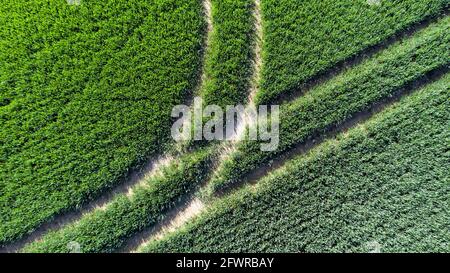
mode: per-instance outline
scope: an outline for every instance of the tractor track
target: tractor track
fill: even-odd
[[[66,212],[56,215],[50,220],[44,223],[27,235],[19,239],[12,243],[0,247],[0,253],[11,253],[18,252],[26,245],[40,240],[47,233],[58,230],[70,224],[74,224],[86,215],[98,209],[103,210],[118,196],[124,194],[130,197],[133,193],[134,189],[143,185],[149,178],[158,173],[162,168],[177,160],[170,153],[156,157],[152,157],[142,166],[130,171],[115,187],[104,190],[95,200],[89,201],[72,211]],[[206,80],[205,72],[204,57],[207,53],[209,47],[212,30],[211,8],[211,4],[210,0],[204,0],[203,5],[206,21],[204,48],[202,53],[203,59],[197,82],[197,91],[193,92],[193,95],[202,88]],[[187,104],[192,107],[192,99],[187,99]],[[181,150],[185,147],[177,146],[175,150]]]
[[[367,120],[377,113],[415,91],[421,87],[438,79],[449,72],[449,67],[445,66],[434,70],[422,77],[406,85],[390,97],[377,102],[367,109],[356,114],[341,124],[326,129],[326,133],[315,134],[309,140],[300,143],[275,158],[270,165],[265,165],[253,171],[240,180],[241,182],[220,193],[219,197],[234,191],[246,185],[251,184],[255,185],[257,181],[271,172],[283,166],[286,162],[295,157],[306,153],[324,141],[331,138]],[[60,229],[66,225],[74,223],[86,215],[97,209],[104,209],[117,195],[131,193],[133,188],[143,182],[161,167],[171,163],[174,159],[168,155],[150,159],[140,170],[130,172],[120,185],[104,192],[99,198],[82,206],[75,211],[59,214],[51,220],[45,223],[25,237],[5,246],[0,248],[0,252],[16,252],[29,243],[39,241],[42,236],[51,231]],[[448,15],[448,8],[441,15],[427,18],[413,25],[406,30],[397,33],[380,43],[370,47],[353,56],[338,63],[331,68],[317,75],[299,87],[276,99],[275,104],[289,102],[301,96],[316,86],[325,82],[366,60],[395,43],[413,35],[418,31],[425,28],[439,19]],[[188,195],[181,198],[177,205],[167,213],[165,218],[159,223],[129,239],[125,245],[117,252],[132,252],[138,250],[151,240],[157,240],[181,227],[187,222],[207,209],[207,205],[194,195]],[[261,66],[261,53],[262,33],[260,7],[260,0],[255,0],[255,26],[257,42],[255,43],[254,72],[250,92],[248,105],[254,104],[253,100],[257,92]],[[213,27],[210,0],[203,0],[205,15],[207,23],[204,56],[209,47],[209,42]],[[205,84],[206,78],[203,64],[198,86],[198,90]],[[245,127],[253,122],[248,120],[240,123],[243,129],[237,132],[244,131]],[[232,151],[234,147],[228,147],[225,156]]]
[[[426,85],[440,78],[449,71],[448,65],[433,70],[418,79],[412,81],[398,90],[392,95],[373,104],[366,109],[355,114],[350,118],[339,124],[325,129],[325,133],[316,133],[307,140],[299,143],[277,156],[273,160],[249,173],[236,184],[220,193],[215,197],[219,198],[238,190],[247,185],[255,186],[260,179],[271,172],[284,166],[287,161],[300,155],[305,154],[325,141],[332,138],[368,120],[376,114]],[[447,15],[447,10],[444,15],[427,18],[411,27],[407,30],[396,34],[381,43],[366,49],[356,56],[339,63],[332,69],[315,77],[302,88],[278,101],[280,103],[285,103],[301,97],[304,93],[316,86],[326,82],[350,68],[370,58],[393,44],[411,36]],[[128,246],[123,252],[137,252],[151,241],[160,239],[170,233],[208,209],[208,205],[202,203],[201,208],[197,210],[189,217],[183,214],[191,208],[199,199],[193,195],[183,200],[181,204],[170,211],[167,218],[148,232],[139,235],[139,240],[135,240],[133,244]],[[261,64],[260,53],[262,34],[261,21],[256,20],[256,27],[259,44],[255,50],[254,72],[260,73]],[[253,105],[253,99],[258,89],[259,75],[254,75],[249,97],[249,105]],[[232,145],[225,145],[222,149],[226,150],[215,169],[216,172],[220,167],[220,162],[233,151],[236,143],[231,141]],[[244,127],[236,132],[243,132],[246,126],[251,125],[252,120],[246,120],[239,125]],[[259,0],[255,0],[257,13],[260,17]],[[137,241],[142,243],[136,245]],[[177,219],[182,218],[182,222]]]

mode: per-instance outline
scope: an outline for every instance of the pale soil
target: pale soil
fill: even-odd
[[[175,231],[184,225],[189,221],[193,219],[204,211],[206,207],[204,203],[198,198],[194,198],[181,207],[176,208],[175,210],[170,213],[166,219],[154,227],[150,233],[146,238],[140,238],[139,242],[135,244],[138,247],[131,248],[131,252],[138,252],[150,242],[156,240],[160,240],[165,236]]]

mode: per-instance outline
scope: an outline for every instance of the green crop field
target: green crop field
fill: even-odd
[[[423,89],[373,118],[370,122],[351,130],[335,140],[326,142],[306,156],[297,158],[262,181],[254,190],[246,189],[213,205],[210,210],[191,224],[162,240],[149,245],[144,251],[170,252],[357,252],[369,251],[367,243],[378,242],[385,251],[448,251],[450,247],[448,239],[448,227],[450,220],[448,212],[448,200],[450,193],[448,186],[448,146],[441,140],[450,138],[447,128],[450,121],[448,113],[449,104],[450,77],[448,76],[438,82]]]
[[[266,41],[264,51],[265,63],[261,91],[258,95],[261,102],[265,103],[282,95],[300,88],[305,82],[341,61],[357,54],[361,51],[381,42],[398,31],[406,30],[412,25],[421,21],[425,18],[435,16],[441,12],[448,3],[444,0],[428,1],[405,0],[381,1],[383,5],[369,5],[367,0],[360,0],[354,1],[340,0],[304,1],[299,6],[296,0],[267,0],[262,2],[263,15],[266,22],[265,27]]]
[[[337,0],[309,1],[287,0],[51,0],[4,0],[0,6],[0,246],[0,252],[64,253],[73,251],[89,253],[122,252],[450,252],[449,180],[450,98],[450,20],[447,0]],[[196,119],[199,112],[203,118],[202,122],[186,119],[185,125],[202,126],[221,119],[218,111],[213,118],[200,112],[213,105],[225,112],[227,106],[243,105],[242,119],[236,118],[235,140],[193,140],[177,143],[173,135],[175,106],[181,105]],[[279,142],[269,152],[259,149],[268,139],[251,139],[249,132],[266,127],[263,119],[250,117],[251,107],[279,105],[279,119],[271,121],[267,128],[279,128]],[[223,116],[223,128],[213,127],[216,134],[229,125],[228,117]],[[200,109],[193,103],[198,96],[204,102]]]
[[[330,81],[312,90],[307,94],[292,102],[281,106],[280,145],[274,152],[260,152],[258,141],[243,141],[236,152],[225,162],[222,169],[213,180],[210,186],[213,192],[222,190],[236,183],[247,173],[260,165],[265,164],[275,156],[314,135],[325,133],[330,127],[338,125],[356,114],[368,108],[376,102],[394,95],[399,90],[412,81],[420,79],[430,71],[450,66],[449,46],[450,42],[450,18],[445,18],[421,31],[411,38],[395,44],[371,59],[349,70]]]
[[[2,29],[1,64],[2,69],[1,152],[0,242],[4,243],[15,239],[30,231],[56,214],[75,208],[85,201],[100,195],[102,191],[117,184],[127,171],[162,150],[162,146],[170,140],[170,112],[172,107],[187,98],[195,84],[201,61],[201,51],[205,25],[203,20],[201,3],[197,1],[156,1],[152,4],[141,1],[133,5],[125,1],[89,1],[79,7],[67,5],[64,1],[8,1],[1,13],[2,20],[14,25]],[[18,20],[21,25],[16,25],[10,18]],[[28,12],[36,17],[24,17]]]
[[[173,206],[179,197],[197,187],[205,177],[210,163],[210,151],[201,151],[180,159],[180,163],[170,165],[162,171],[163,175],[154,177],[146,181],[146,185],[136,189],[132,197],[128,197],[124,194],[118,196],[103,210],[96,211],[88,215],[75,224],[55,232],[47,234],[42,241],[27,247],[26,251],[37,252],[66,252],[68,242],[75,241],[82,244],[84,252],[111,252],[122,246],[131,235],[157,222],[166,210]]]
[[[251,65],[253,36],[253,27],[252,9],[253,1],[249,0],[212,0],[212,12],[213,28],[211,36],[211,44],[206,65],[206,76],[209,80],[205,87],[202,94],[206,104],[215,104],[223,106],[246,102],[249,88],[249,82],[252,71]]]

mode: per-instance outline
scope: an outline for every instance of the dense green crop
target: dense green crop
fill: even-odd
[[[357,113],[365,110],[375,103],[390,96],[407,84],[422,77],[426,73],[442,67],[447,67],[450,63],[449,47],[450,41],[450,17],[446,17],[418,33],[413,37],[395,44],[378,55],[312,90],[302,97],[293,102],[281,106],[280,125],[280,145],[274,152],[261,152],[260,143],[255,141],[245,141],[239,144],[237,151],[223,164],[223,168],[213,180],[210,186],[210,191],[215,192],[225,189],[240,180],[245,174],[263,164],[267,164],[271,158],[291,148],[298,143],[305,141],[311,136],[323,134],[332,127],[340,124]]]
[[[184,228],[161,240],[154,242],[144,250],[152,252],[344,252],[377,251],[387,252],[446,251],[450,249],[449,231],[450,216],[448,212],[450,189],[447,184],[450,173],[448,167],[449,156],[448,149],[450,114],[449,94],[450,74],[438,82],[426,87],[377,115],[370,121],[312,150],[307,156],[294,159],[281,169],[260,181],[256,189],[248,188],[218,202],[206,213]]]
[[[23,250],[30,252],[68,252],[67,244],[72,241],[80,243],[83,252],[108,252],[116,250],[132,235],[156,223],[166,210],[206,179],[209,169],[211,158],[216,157],[212,152],[215,148],[211,148],[206,152],[196,152],[182,157],[181,164],[172,165],[164,176],[147,182],[149,188],[142,188],[137,195],[130,200],[124,195],[119,196],[103,211],[97,211],[82,218],[79,222],[47,235],[38,242],[28,246]],[[245,0],[243,1],[212,1],[214,31],[207,56],[206,75],[206,92],[201,94],[206,102],[222,105],[243,103],[246,97],[250,73],[250,69],[251,47],[250,41],[253,30],[251,16],[252,6],[251,1]],[[225,94],[212,94],[213,89],[218,90],[229,90],[234,92]],[[241,67],[246,67],[246,73],[242,73]],[[236,92],[244,94],[240,97]]]
[[[106,190],[117,185],[149,159],[173,147],[170,139],[171,111],[174,105],[184,103],[197,91],[207,104],[230,105],[247,102],[255,55],[255,0],[211,0],[213,28],[209,48],[205,48],[206,21],[201,0],[152,0],[148,1],[98,0],[81,1],[81,5],[68,5],[66,1],[25,0],[4,0],[0,6],[0,222],[0,247],[18,239],[55,217],[98,197]],[[338,64],[372,51],[372,47],[413,27],[432,18],[437,22],[312,89],[301,98],[281,106],[280,145],[275,152],[262,152],[258,141],[241,141],[232,154],[221,163],[217,143],[202,141],[200,145],[176,145],[175,159],[157,175],[134,188],[131,194],[118,194],[106,205],[26,246],[23,252],[69,252],[71,242],[79,243],[83,252],[114,252],[125,246],[130,238],[160,222],[168,212],[209,180],[207,193],[216,194],[242,180],[253,169],[271,164],[271,160],[314,137],[323,135],[378,103],[411,89],[434,72],[446,72],[450,65],[450,17],[446,17],[448,0],[381,0],[379,4],[371,4],[366,0],[326,0],[320,1],[262,0],[264,34],[262,80],[256,103],[274,102],[305,87]],[[448,140],[450,75],[426,87],[379,114],[371,121],[290,161],[285,167],[262,179],[256,187],[249,187],[221,200],[211,199],[206,213],[181,229],[144,249],[163,252],[260,251],[364,251],[379,244],[383,251],[445,251],[449,249],[448,181]]]
[[[173,105],[182,103],[195,87],[200,69],[202,46],[205,26],[201,1],[182,0],[126,1],[82,1],[81,5],[70,6],[64,1],[35,1],[10,0],[2,2],[0,13],[0,98],[0,245],[18,238],[57,214],[72,209],[97,196],[104,190],[117,184],[130,170],[162,150],[169,140],[171,123],[170,112]]]
[[[212,0],[212,9],[213,31],[211,39],[211,46],[209,50],[206,65],[206,73],[207,83],[202,94],[206,104],[216,104],[223,107],[227,105],[234,105],[246,102],[249,89],[250,77],[252,73],[251,61],[253,54],[252,50],[254,29],[254,22],[252,13],[253,9],[253,0]]]
[[[177,203],[181,197],[196,189],[206,178],[210,167],[211,155],[210,149],[192,153],[181,158],[162,170],[162,174],[151,178],[142,186],[135,189],[133,194],[130,198],[124,194],[118,196],[103,210],[97,210],[84,217],[79,221],[58,231],[48,233],[40,240],[26,247],[23,251],[32,252],[67,252],[71,250],[66,246],[71,242],[78,242],[82,252],[111,252],[118,249],[132,235],[160,221],[166,212]]]
[[[262,74],[261,91],[256,99],[263,104],[278,98],[282,95],[298,89],[305,83],[312,78],[332,67],[339,62],[347,59],[370,47],[383,41],[388,37],[403,30],[427,17],[437,16],[449,5],[447,0],[395,0],[389,1],[381,0],[379,5],[370,5],[368,0],[332,0],[310,1],[286,0],[262,0],[262,7],[264,26],[264,41],[263,54],[264,64]]]

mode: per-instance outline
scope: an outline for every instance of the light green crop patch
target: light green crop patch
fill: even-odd
[[[448,145],[443,139],[449,139],[449,88],[450,74],[436,82],[429,85],[381,112],[365,123],[315,148],[307,155],[298,157],[290,161],[282,168],[261,180],[255,189],[248,187],[214,203],[207,212],[179,230],[151,243],[142,252],[192,253],[205,252],[221,253],[314,252],[445,252],[449,250],[448,229],[450,217],[448,213],[448,199],[450,192],[447,183],[450,173],[448,167]]]

